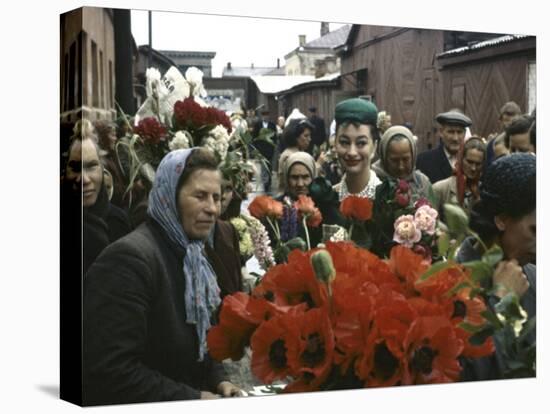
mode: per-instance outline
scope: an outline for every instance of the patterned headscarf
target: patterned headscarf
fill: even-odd
[[[179,179],[185,168],[186,160],[194,149],[183,149],[170,152],[162,160],[157,170],[153,187],[149,196],[148,215],[160,224],[172,242],[186,250],[183,262],[183,272],[185,276],[185,304],[187,323],[196,325],[196,329],[199,340],[199,361],[203,360],[206,350],[206,333],[211,326],[210,318],[221,302],[219,289],[214,271],[203,253],[204,242],[200,240],[190,240],[183,229],[177,205],[177,196],[176,192]]]

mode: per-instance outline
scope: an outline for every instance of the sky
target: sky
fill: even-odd
[[[229,62],[235,67],[249,67],[252,63],[256,67],[276,67],[278,57],[282,67],[284,63],[284,56],[299,46],[299,35],[306,34],[306,43],[320,37],[320,21],[307,21],[195,14],[163,12],[154,11],[152,15],[152,46],[156,50],[202,51],[217,52],[212,62],[213,77],[220,77],[224,66]],[[143,10],[133,10],[131,15],[133,35],[138,46],[148,43],[148,12]],[[330,30],[333,31],[343,26],[342,22],[329,24]]]

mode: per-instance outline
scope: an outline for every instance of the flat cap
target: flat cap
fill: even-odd
[[[472,123],[471,119],[465,115],[459,112],[455,111],[451,111],[438,114],[435,119],[438,123],[442,124],[459,125],[465,127],[469,127]]]
[[[345,121],[351,121],[366,124],[370,124],[376,126],[378,110],[374,103],[365,99],[359,98],[353,98],[342,101],[335,106],[335,121],[339,124]]]

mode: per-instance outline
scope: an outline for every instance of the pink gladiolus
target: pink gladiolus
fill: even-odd
[[[403,215],[396,220],[394,224],[394,235],[393,240],[400,244],[410,248],[416,243],[420,241],[421,237],[421,231],[416,226],[412,215]]]
[[[417,228],[422,231],[429,235],[434,235],[437,221],[438,213],[436,210],[426,205],[419,208],[416,212],[414,217],[414,221]]]

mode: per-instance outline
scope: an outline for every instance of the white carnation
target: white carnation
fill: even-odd
[[[169,142],[169,147],[171,151],[179,149],[185,149],[190,148],[190,141],[188,135],[189,133],[186,131],[177,131],[173,139]]]

